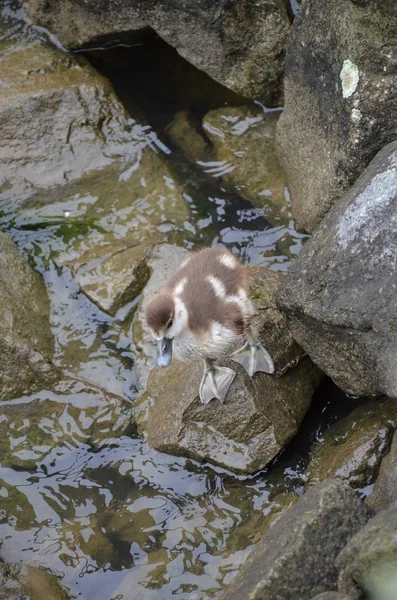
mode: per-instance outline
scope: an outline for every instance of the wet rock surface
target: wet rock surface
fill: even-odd
[[[285,316],[292,334],[317,365],[345,391],[358,396],[383,393],[392,398],[397,398],[397,378],[395,366],[397,353],[395,308],[396,260],[397,231],[394,225],[397,202],[397,143],[393,142],[381,151],[352,188],[335,205],[292,266],[278,292],[278,305]]]
[[[202,405],[197,395],[203,371],[202,363],[186,364],[173,361],[167,369],[156,369],[150,374],[146,393],[141,397],[140,415],[142,429],[146,431],[148,443],[156,449],[173,454],[188,456],[200,460],[206,460],[242,473],[252,473],[264,467],[288,442],[295,434],[310,404],[312,395],[320,379],[320,373],[307,358],[280,378],[257,372],[252,381],[238,364],[229,360],[224,363],[238,373],[224,404],[214,400],[208,405]],[[286,329],[284,319],[275,306],[274,293],[283,275],[263,269],[256,269],[251,294],[258,315],[253,322],[253,329],[273,357],[276,370],[282,369],[293,360],[302,358],[302,352]]]
[[[55,5],[51,2],[39,0],[29,3],[29,13],[34,22],[47,28],[70,50],[89,45],[97,46],[107,42],[133,41],[148,35],[148,27],[171,45],[187,60],[219,82],[243,95],[262,99],[277,104],[281,96],[281,82],[284,64],[284,53],[286,40],[290,26],[287,1],[275,0],[257,2],[254,7],[240,0],[229,3],[224,0],[215,4],[206,0],[189,1],[182,4],[171,1],[165,3],[157,0],[128,2],[121,0],[114,1],[110,7],[106,1],[96,2],[63,0]]]
[[[34,391],[52,383],[59,377],[52,363],[54,351],[54,341],[49,324],[50,308],[46,290],[42,277],[33,269],[19,252],[9,236],[0,232],[0,381],[0,399],[9,399],[21,395],[29,390]]]
[[[15,564],[8,564],[0,560],[0,600],[68,600],[69,596],[60,584],[56,576],[50,574],[45,571],[29,565]]]
[[[326,432],[319,444],[312,449],[312,457],[308,467],[308,482],[320,482],[325,479],[337,477],[346,481],[353,487],[363,487],[374,483],[383,457],[389,450],[393,433],[397,426],[397,402],[393,400],[374,400],[354,410],[346,417],[340,420]]]
[[[329,480],[306,492],[293,507],[289,509],[256,546],[237,577],[222,596],[222,600],[232,600],[242,598],[254,600],[312,598],[322,592],[336,587],[338,572],[334,565],[334,561],[347,542],[368,520],[368,511],[364,504],[345,482]]]
[[[20,49],[17,45],[2,57],[2,86],[0,92],[0,186],[6,197],[13,198],[13,189],[23,184],[29,188],[35,185],[42,188],[80,177],[84,172],[109,164],[122,154],[125,158],[134,153],[142,143],[139,130],[126,114],[108,81],[100,76],[83,57],[76,57],[51,47],[32,44]]]
[[[285,110],[278,125],[278,150],[289,181],[294,215],[298,226],[312,232],[343,191],[350,187],[380,149],[396,137],[397,98],[395,84],[396,69],[397,9],[395,4],[379,0],[372,2],[353,2],[349,0],[326,2],[311,0],[304,3],[299,16],[294,20],[287,48],[285,87]]]
[[[355,600],[359,600],[369,593],[377,593],[383,580],[387,579],[391,574],[395,576],[397,568],[397,504],[395,501],[388,509],[380,512],[367,523],[349,542],[340,555],[337,561],[337,566],[340,571],[338,590],[348,594]]]
[[[397,499],[397,433],[395,433],[388,453],[383,459],[380,468],[379,474],[374,487],[373,492],[367,499],[367,503],[373,508],[377,510],[387,507],[391,502],[395,502]]]

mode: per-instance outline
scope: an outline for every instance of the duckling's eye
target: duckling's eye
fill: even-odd
[[[167,329],[168,328],[172,327],[174,319],[173,321],[173,318],[171,318],[168,323],[167,325]]]

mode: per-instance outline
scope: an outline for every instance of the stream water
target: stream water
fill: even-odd
[[[17,409],[7,415],[6,447],[15,460],[9,464],[0,457],[0,554],[7,562],[21,561],[46,568],[58,575],[72,597],[88,600],[164,600],[175,597],[188,600],[218,597],[246,558],[258,536],[264,517],[277,510],[281,492],[301,494],[305,484],[304,470],[312,442],[321,443],[321,434],[332,421],[349,411],[354,404],[327,381],[321,385],[298,436],[270,468],[254,477],[240,478],[219,469],[153,451],[137,435],[132,426],[118,437],[106,432],[95,449],[83,437],[85,422],[89,417],[84,394],[77,391],[71,399],[56,393],[13,400],[6,405],[48,405],[34,426],[51,439],[51,443],[29,441],[30,419],[21,419]],[[159,39],[129,48],[118,48],[89,54],[92,64],[111,79],[115,89],[135,118],[142,118],[150,145],[156,136],[157,147],[178,182],[188,182],[190,217],[184,233],[180,231],[179,242],[190,248],[204,243],[230,246],[248,265],[267,264],[272,268],[284,270],[299,251],[304,236],[296,232],[291,216],[275,227],[267,218],[266,207],[259,209],[233,191],[223,189],[208,172],[208,164],[191,165],[167,135],[167,126],[177,112],[187,109],[198,121],[211,109],[241,105],[243,101],[189,65]],[[20,250],[44,277],[51,303],[51,325],[56,344],[56,363],[68,377],[94,384],[133,404],[138,390],[135,369],[136,349],[130,344],[135,302],[111,317],[86,298],[66,266],[60,266],[55,257],[71,248],[88,223],[49,218],[54,203],[76,203],[85,210],[94,196],[101,199],[100,181],[94,190],[72,185],[49,191],[45,206],[47,211],[19,209],[18,202],[0,198],[1,228],[10,234]],[[0,2],[0,50],[6,51],[8,44],[24,44],[45,37],[45,33],[24,24],[16,2]],[[111,411],[104,396],[98,400],[97,413]]]

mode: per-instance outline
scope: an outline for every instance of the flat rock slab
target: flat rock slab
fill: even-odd
[[[279,103],[282,93],[282,79],[284,63],[284,50],[290,25],[287,2],[280,0],[270,0],[255,3],[255,9],[241,0],[210,2],[203,0],[188,0],[182,4],[171,1],[149,0],[142,1],[116,0],[109,4],[108,0],[62,0],[56,3],[47,1],[35,0],[29,3],[29,14],[34,22],[50,30],[67,49],[76,49],[90,45],[96,47],[109,43],[130,42],[147,36],[149,27],[178,51],[181,56],[222,84],[243,95],[262,99],[270,103]]]
[[[380,512],[373,518],[351,539],[338,558],[337,565],[340,572],[338,590],[351,596],[353,600],[358,600],[369,595],[375,598],[388,597],[380,595],[381,589],[389,581],[389,592],[396,589],[397,557],[397,504],[395,501],[388,509]]]
[[[47,187],[80,177],[84,172],[110,164],[115,157],[135,155],[144,142],[139,127],[128,117],[115,95],[110,83],[96,72],[84,58],[65,53],[56,48],[32,44],[22,49],[17,46],[2,59],[2,84],[0,90],[0,186],[4,185],[6,193],[10,183],[23,182],[28,186]],[[8,196],[14,200],[10,192]]]
[[[321,376],[310,360],[304,359],[298,366],[279,377],[258,373],[251,380],[241,366],[231,360],[224,362],[238,373],[223,404],[215,399],[205,406],[200,403],[198,392],[203,370],[201,362],[187,365],[173,361],[167,369],[154,369],[150,374],[147,384],[147,391],[141,396],[137,409],[137,418],[142,432],[147,434],[147,442],[157,450],[211,462],[241,473],[252,473],[264,467],[295,435],[310,404],[312,396]],[[263,269],[255,269],[251,293],[257,313],[253,323],[253,329],[272,356],[277,370],[281,370],[294,359],[299,360],[304,355],[286,328],[284,319],[275,306],[274,293],[282,278],[281,274]],[[143,305],[138,314],[134,339],[137,343],[140,338],[141,347],[151,342],[144,333]],[[155,269],[148,284],[153,292],[159,288]],[[157,268],[161,268],[162,261],[160,256],[157,260]],[[146,379],[148,363],[144,362],[144,366]],[[152,340],[151,349],[152,356],[154,348]]]
[[[236,578],[222,596],[222,600],[286,600],[309,599],[326,590],[335,589],[338,576],[335,561],[339,553],[348,541],[368,520],[368,510],[365,505],[346,483],[335,480],[329,480],[308,490],[273,526],[270,530],[256,546]]]
[[[392,442],[389,453],[384,457],[381,463],[379,474],[374,487],[373,492],[367,499],[367,504],[377,510],[387,507],[391,502],[397,501],[397,433],[394,433],[393,441]]]
[[[384,399],[372,401],[356,409],[346,417],[336,422],[323,436],[321,444],[315,445],[312,451],[312,457],[308,467],[308,481],[312,483],[321,481],[325,479],[338,477],[346,481],[354,488],[363,487],[374,483],[383,457],[389,450],[393,433],[397,426],[397,401]]]
[[[379,153],[356,183],[334,206],[291,267],[278,293],[278,305],[285,316],[292,334],[317,365],[331,377],[341,389],[358,397],[381,393],[397,399],[397,331],[396,308],[397,264],[397,229],[396,224],[397,202],[397,142],[392,142]]]
[[[42,388],[53,383],[59,376],[52,364],[54,349],[54,341],[49,322],[50,307],[46,289],[42,277],[29,264],[19,252],[9,236],[0,232],[0,400],[7,400]]]
[[[350,187],[381,148],[396,137],[397,91],[395,84],[397,59],[397,3],[381,0],[363,1],[341,0],[330,2],[307,0],[302,5],[300,13],[293,23],[287,47],[285,86],[285,109],[279,122],[277,138],[278,150],[288,177],[294,214],[298,225],[308,231],[313,231],[330,208],[343,192]]]

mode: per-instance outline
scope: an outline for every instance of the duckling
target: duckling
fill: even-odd
[[[149,329],[157,342],[157,366],[168,367],[173,355],[183,363],[202,359],[204,363],[204,373],[200,384],[199,395],[202,403],[206,404],[215,398],[223,402],[236,374],[232,369],[215,365],[214,360],[228,356],[242,365],[251,377],[259,370],[270,374],[274,373],[274,366],[271,356],[259,341],[254,338],[249,323],[256,312],[248,295],[250,280],[248,271],[233,254],[224,249],[207,248],[192,254],[172,275],[166,286],[150,300],[146,308],[146,321]],[[244,333],[247,342],[240,349],[233,351]]]

